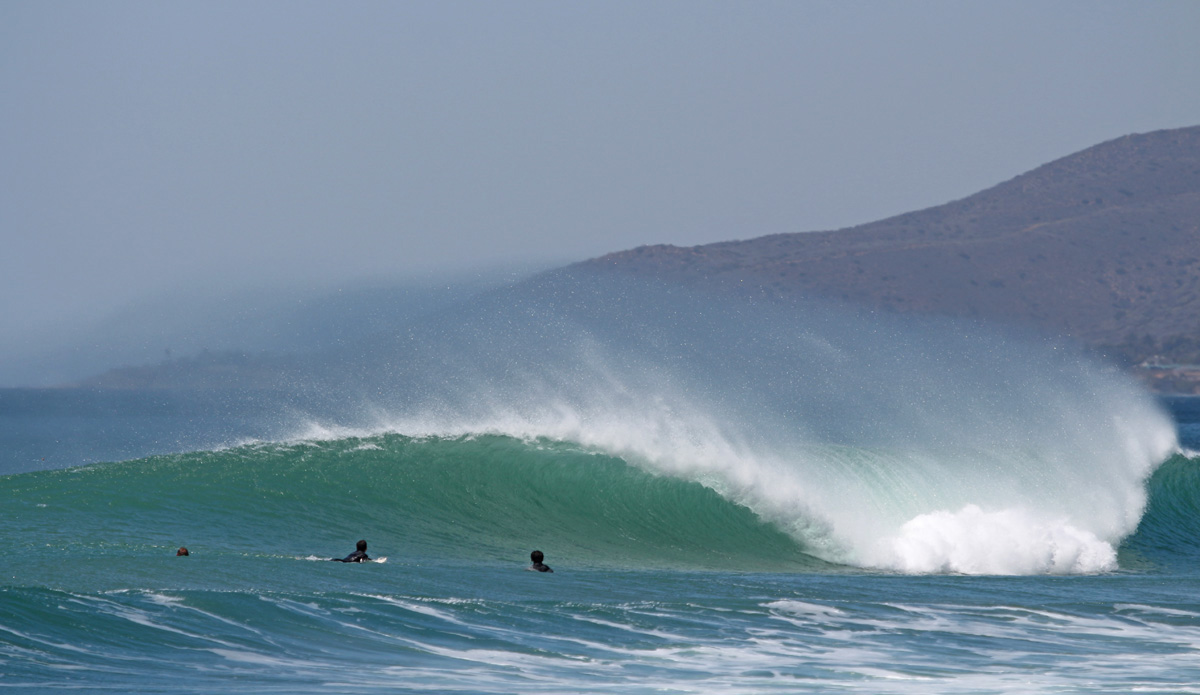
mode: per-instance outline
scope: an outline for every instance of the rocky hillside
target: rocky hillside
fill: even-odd
[[[1027,324],[1098,347],[1114,358],[1133,364],[1147,360],[1200,363],[1200,126],[1121,137],[1050,163],[962,200],[856,227],[826,232],[793,233],[693,247],[647,246],[587,261],[584,266],[660,277],[684,282],[747,287],[773,295],[827,296],[899,312],[933,313]]]

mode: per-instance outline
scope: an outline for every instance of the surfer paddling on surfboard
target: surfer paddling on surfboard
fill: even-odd
[[[367,544],[366,540],[359,540],[356,545],[356,550],[345,558],[331,558],[332,561],[336,561],[348,563],[371,562],[371,558],[366,554]]]

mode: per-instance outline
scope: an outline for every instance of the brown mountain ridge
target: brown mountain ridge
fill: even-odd
[[[581,266],[716,286],[751,286],[772,296],[814,296],[835,298],[890,311],[964,316],[1030,326],[1085,343],[1128,365],[1143,362],[1200,364],[1200,126],[1125,136],[1051,162],[977,194],[943,205],[837,231],[790,233],[692,247],[646,246],[597,258]]]

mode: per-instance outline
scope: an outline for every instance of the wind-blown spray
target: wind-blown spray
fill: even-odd
[[[559,272],[473,302],[351,360],[354,373],[373,375],[359,387],[377,408],[377,426],[411,435],[489,433],[573,442],[622,457],[648,471],[700,482],[788,532],[812,554],[828,561],[909,572],[1062,573],[1105,571],[1116,567],[1115,546],[1135,529],[1146,503],[1145,480],[1177,446],[1170,418],[1132,382],[1059,346],[961,322],[882,315],[814,302],[786,305],[745,296],[719,296],[621,278]]]

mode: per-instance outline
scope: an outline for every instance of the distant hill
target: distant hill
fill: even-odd
[[[252,353],[235,351],[213,352],[206,350],[197,355],[165,360],[158,364],[118,367],[78,382],[63,384],[62,387],[74,387],[110,389],[161,390],[179,389],[184,390],[235,389],[270,391],[285,390],[297,377],[298,360],[295,356],[261,352]]]
[[[1200,364],[1200,126],[1196,127],[1124,136],[1052,162],[972,196],[940,206],[838,231],[792,233],[691,247],[646,246],[593,259],[580,266],[715,286],[751,287],[772,296],[824,296],[893,311],[972,317],[1031,326],[1081,341],[1128,365],[1148,361],[1164,364]]]

